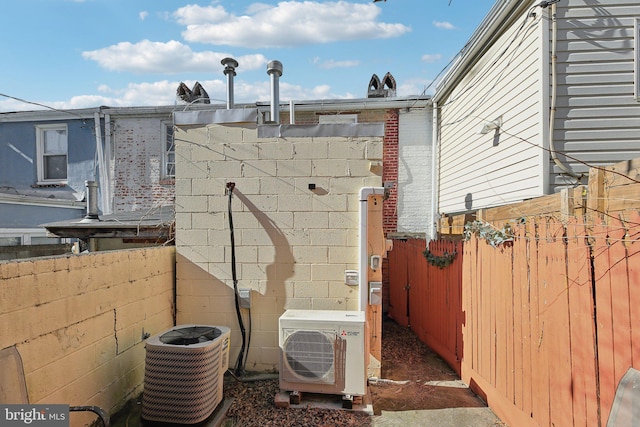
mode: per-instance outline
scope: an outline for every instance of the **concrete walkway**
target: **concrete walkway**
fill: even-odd
[[[489,408],[449,408],[447,409],[423,410],[402,411],[396,412],[386,411],[382,411],[381,415],[373,417],[372,427],[427,427],[431,426],[438,427],[506,427]]]

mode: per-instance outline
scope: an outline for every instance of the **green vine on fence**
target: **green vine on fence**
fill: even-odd
[[[428,247],[423,253],[428,263],[441,269],[443,269],[452,264],[457,255],[456,251],[449,253],[446,251],[443,252],[445,253],[441,256],[436,255],[429,251]]]
[[[503,243],[514,241],[514,236],[513,231],[508,223],[501,230],[488,223],[478,220],[473,221],[465,224],[463,235],[465,241],[469,241],[472,235],[476,235],[480,239],[486,240],[492,247],[496,247]]]

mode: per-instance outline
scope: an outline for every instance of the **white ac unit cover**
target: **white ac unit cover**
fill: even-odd
[[[366,394],[365,313],[357,311],[306,310],[288,310],[279,318],[279,346],[281,351],[280,364],[280,388],[284,390],[305,392],[361,396]]]
[[[141,416],[143,420],[177,424],[195,424],[205,420],[211,415],[223,398],[223,379],[229,363],[230,329],[223,326],[193,325],[178,325],[162,333],[150,337],[146,343],[144,386]]]

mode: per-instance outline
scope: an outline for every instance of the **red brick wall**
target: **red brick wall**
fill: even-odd
[[[394,183],[394,187],[388,190],[388,196],[384,202],[383,211],[383,229],[386,237],[389,233],[397,232],[397,190],[396,185],[398,178],[398,159],[399,137],[398,129],[399,117],[399,110],[388,110],[385,116],[385,133],[383,149],[383,183],[390,182]],[[384,258],[382,266],[383,300],[383,312],[388,312],[389,292],[390,281],[389,272],[388,258]]]
[[[386,235],[397,231],[397,192],[396,185],[398,178],[398,158],[399,136],[398,130],[399,114],[398,110],[388,110],[385,116],[385,133],[383,151],[383,175],[382,177],[383,183],[390,182],[394,183],[394,187],[388,190],[388,196],[384,203],[383,218],[383,228]]]

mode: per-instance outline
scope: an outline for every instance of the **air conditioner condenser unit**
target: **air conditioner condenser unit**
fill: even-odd
[[[178,424],[196,424],[205,420],[212,414],[223,398],[223,379],[229,363],[230,328],[222,326],[192,325],[180,325],[148,338],[145,347],[145,369],[141,419],[145,421]]]
[[[281,390],[303,392],[341,395],[350,397],[366,395],[367,380],[366,373],[366,353],[365,312],[355,311],[312,310],[287,310],[279,319],[279,334],[280,362],[279,385]]]

